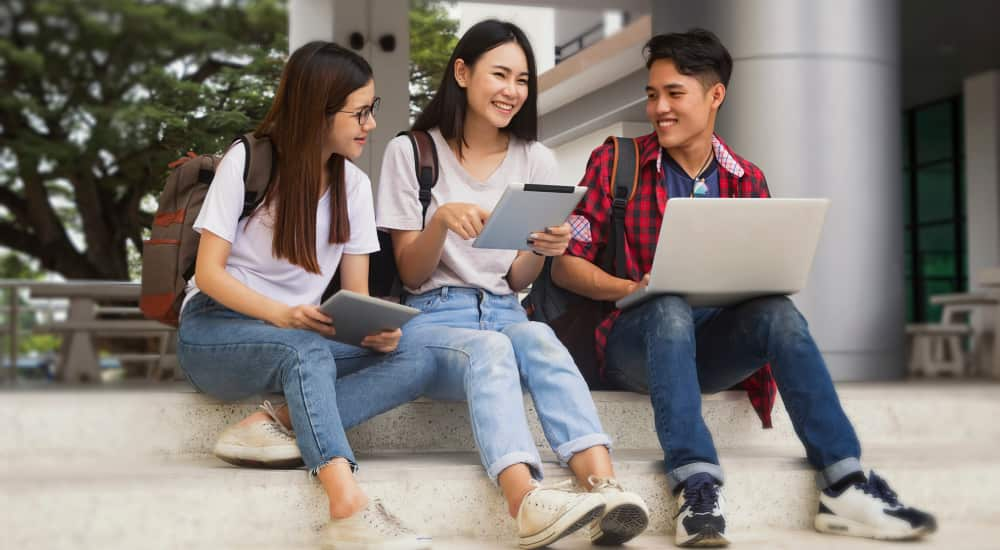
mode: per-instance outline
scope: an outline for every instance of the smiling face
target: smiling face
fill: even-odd
[[[646,113],[655,130],[660,145],[666,149],[685,147],[706,139],[710,139],[713,132],[717,112],[725,97],[725,88],[721,83],[717,82],[706,87],[702,80],[694,76],[681,74],[671,59],[662,59],[654,62],[650,68],[647,88]]]
[[[516,42],[508,42],[486,52],[471,66],[465,64],[464,60],[458,59],[455,63],[455,78],[459,86],[466,90],[467,106],[467,117],[474,117],[486,121],[498,129],[507,127],[526,101],[529,91],[529,72],[527,59],[523,50]]]
[[[322,152],[324,161],[332,154],[336,153],[350,160],[357,159],[362,154],[369,133],[376,128],[375,113],[371,114],[363,125],[359,125],[356,113],[371,106],[375,99],[375,89],[373,80],[351,93],[347,98],[344,105],[336,112],[328,114],[327,121],[327,132]]]

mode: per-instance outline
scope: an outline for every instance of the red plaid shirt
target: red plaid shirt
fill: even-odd
[[[666,189],[662,184],[662,152],[655,133],[636,138],[639,152],[639,176],[635,194],[627,205],[625,217],[625,249],[627,277],[637,282],[651,270],[662,218],[668,198]],[[571,218],[574,237],[567,250],[567,254],[585,259],[596,264],[603,255],[605,247],[615,244],[607,244],[612,222],[611,216],[613,197],[610,182],[613,148],[612,144],[604,144],[593,151],[580,185],[589,188]],[[770,197],[764,174],[758,167],[738,156],[717,136],[712,136],[719,173],[719,196],[731,198],[761,197]],[[770,367],[766,364],[739,385],[745,389],[765,428],[771,428],[771,412],[777,391]],[[603,364],[608,335],[621,311],[615,309],[595,328],[596,351],[599,360]]]

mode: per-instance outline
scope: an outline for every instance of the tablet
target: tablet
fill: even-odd
[[[526,184],[510,183],[489,218],[483,230],[473,243],[472,247],[489,249],[530,250],[527,240],[531,232],[542,231],[546,228],[563,224],[576,207],[586,191],[586,187],[574,186]]]
[[[398,329],[415,316],[420,313],[418,309],[342,289],[325,301],[320,307],[321,311],[332,318],[336,333],[331,339],[344,343],[359,346],[365,337],[378,332]]]

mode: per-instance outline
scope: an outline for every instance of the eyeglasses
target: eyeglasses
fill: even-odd
[[[381,97],[375,97],[372,104],[364,107],[357,111],[336,111],[339,112],[354,115],[360,126],[364,126],[379,108],[381,101]]]

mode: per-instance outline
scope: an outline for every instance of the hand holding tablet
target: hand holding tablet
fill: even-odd
[[[378,350],[382,342],[377,333],[397,330],[413,317],[421,312],[417,309],[346,290],[340,290],[321,305],[320,310],[333,319],[336,334],[329,338],[350,345],[361,346],[366,337],[374,336],[369,342],[369,347]]]
[[[561,227],[575,208],[586,191],[586,187],[524,184],[512,183],[507,188],[472,245],[477,248],[517,250],[532,250],[532,233],[538,234],[542,232],[559,233],[567,229]],[[547,228],[561,228],[555,231]]]

